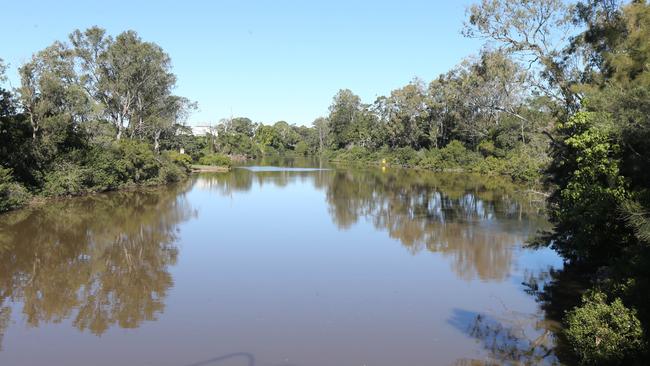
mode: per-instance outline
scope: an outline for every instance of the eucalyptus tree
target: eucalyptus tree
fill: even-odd
[[[158,46],[152,43],[142,41],[134,31],[127,31],[117,36],[115,40],[106,50],[106,68],[103,72],[103,77],[100,82],[102,91],[108,92],[109,96],[107,108],[111,111],[110,114],[117,117],[117,138],[120,138],[125,128],[129,130],[131,137],[141,137],[141,131],[148,114],[148,109],[161,98],[169,96],[176,80],[175,76],[171,72],[171,61],[168,55]]]
[[[329,121],[323,117],[319,117],[313,121],[312,125],[316,132],[318,139],[318,144],[319,152],[323,153],[323,151],[328,145],[328,139],[330,131],[329,130]]]
[[[332,103],[329,108],[330,113],[328,117],[330,134],[330,142],[334,148],[342,148],[347,146],[351,141],[350,134],[352,125],[354,124],[361,108],[361,99],[349,89],[341,89],[333,98]]]
[[[273,126],[277,133],[282,145],[286,149],[293,149],[300,140],[300,135],[285,121],[277,121]]]
[[[249,118],[245,117],[235,117],[237,118],[226,119],[225,122],[226,131],[234,133],[240,133],[245,135],[249,137],[254,137],[255,125]]]
[[[190,113],[197,109],[197,104],[184,97],[173,95],[168,95],[151,106],[144,121],[141,133],[147,138],[153,142],[154,151],[159,152],[162,137],[172,141],[178,137],[178,133],[184,126]]]
[[[75,71],[74,65],[73,52],[65,43],[55,42],[54,44],[35,54],[30,61],[24,64],[19,70],[21,85],[18,89],[19,99],[32,127],[32,137],[35,141],[42,128],[48,121],[60,124],[71,124],[87,121],[92,110],[90,101],[80,84],[79,77]]]
[[[520,123],[521,139],[525,144],[526,140],[524,132],[526,123],[530,123],[520,110],[525,109],[526,99],[529,95],[525,89],[528,78],[525,71],[502,52],[496,51],[483,51],[479,58],[468,65],[468,72],[464,92],[468,105],[478,116],[483,133],[501,124],[504,117],[511,116],[517,118]]]
[[[393,90],[389,97],[380,97],[375,104],[387,136],[388,144],[393,147],[402,147],[425,148],[430,145],[430,127],[431,121],[426,88],[424,83],[420,80],[416,79],[404,87],[399,89]]]
[[[15,111],[12,94],[1,86],[7,79],[5,74],[7,67],[2,58],[0,58],[0,118],[4,117],[8,117],[14,114]]]
[[[93,27],[84,31],[76,30],[69,37],[73,47],[76,69],[78,70],[80,83],[95,103],[95,109],[101,117],[111,122],[115,129],[118,141],[127,132],[128,137],[144,139],[151,128],[145,125],[149,122],[159,124],[161,104],[169,101],[173,107],[178,99],[171,95],[177,78],[171,71],[171,58],[157,45],[150,42],[144,42],[135,31],[126,31],[115,37],[107,36],[104,29]],[[167,113],[169,117],[175,113]]]
[[[469,37],[484,39],[493,42],[505,52],[514,56],[525,65],[529,67],[536,66],[536,77],[532,80],[536,88],[563,105],[568,112],[577,110],[579,106],[580,96],[575,90],[576,74],[582,60],[564,51],[569,39],[577,34],[572,19],[572,5],[563,0],[482,0],[477,4],[472,5],[468,10],[469,18],[464,27],[464,34]]]
[[[6,74],[7,66],[2,58],[0,58],[0,82],[5,82],[7,79]]]
[[[525,143],[525,125],[531,123],[524,112],[527,107],[527,100],[531,94],[526,91],[527,74],[519,65],[509,59],[504,53],[497,51],[483,51],[479,56],[465,59],[460,65],[430,83],[426,102],[430,121],[422,126],[429,129],[428,136],[436,146],[444,146],[452,139],[463,141],[471,147],[476,147],[479,142],[490,137],[491,133],[502,124],[507,117],[514,117],[520,122],[520,139]]]

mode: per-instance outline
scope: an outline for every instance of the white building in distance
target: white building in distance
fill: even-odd
[[[216,133],[216,128],[212,126],[206,125],[203,125],[199,126],[191,126],[192,135],[197,136],[206,136],[207,134],[211,134],[215,135]]]

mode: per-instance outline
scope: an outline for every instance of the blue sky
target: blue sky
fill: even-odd
[[[9,76],[12,86],[17,86],[16,68],[30,58],[31,54],[58,40],[66,40],[71,31],[97,25],[106,29],[113,35],[128,29],[136,30],[144,40],[158,43],[172,58],[174,71],[178,78],[176,93],[198,102],[200,110],[190,117],[190,123],[215,122],[228,116],[246,116],[258,122],[270,123],[280,120],[309,126],[316,117],[326,115],[332,97],[340,88],[349,88],[368,103],[407,83],[416,76],[428,81],[451,68],[466,56],[478,52],[482,42],[463,38],[460,32],[469,0],[429,1],[289,1],[283,0],[261,1],[145,1],[129,0],[80,1],[63,0],[55,1],[7,0],[2,6],[0,17],[4,29],[16,31],[5,34],[0,45],[0,57],[10,64]]]

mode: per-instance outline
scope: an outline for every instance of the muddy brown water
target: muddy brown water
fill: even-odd
[[[471,365],[513,363],[553,364],[557,361],[552,350],[555,341],[535,300],[521,283],[544,279],[550,269],[562,266],[554,251],[526,249],[523,244],[537,231],[549,227],[538,202],[521,194],[522,188],[483,177],[390,169],[323,168],[306,165],[288,168],[263,166],[236,168],[226,173],[196,175],[182,184],[133,192],[116,192],[60,201],[0,216],[0,365],[159,365],[163,366],[252,365]]]

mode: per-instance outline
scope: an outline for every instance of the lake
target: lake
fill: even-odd
[[[540,230],[549,229],[540,200],[524,195],[525,188],[484,177],[387,168],[348,168],[287,161],[283,167],[262,165],[234,168],[231,172],[195,175],[186,182],[167,187],[109,193],[57,201],[0,216],[0,365],[154,365],[158,366],[291,365],[474,365],[526,362],[549,365],[558,362],[552,350],[555,338],[529,287],[542,286],[550,271],[563,265],[554,251],[527,249],[524,244]]]

